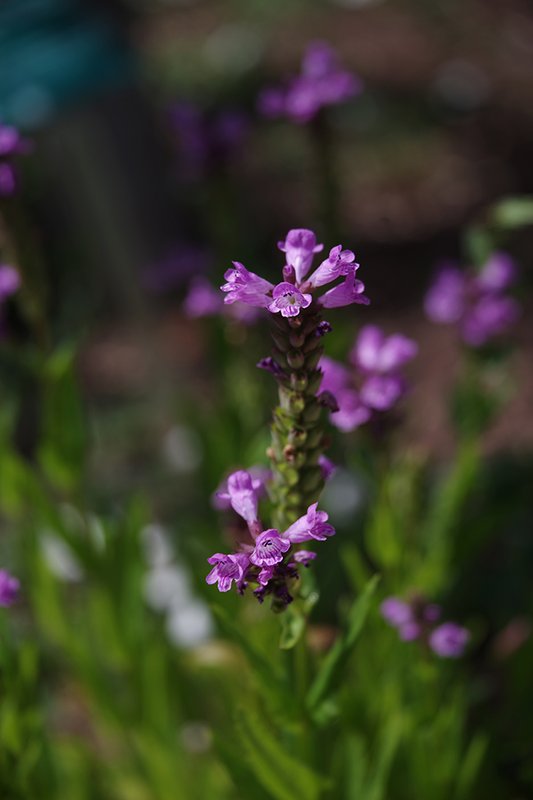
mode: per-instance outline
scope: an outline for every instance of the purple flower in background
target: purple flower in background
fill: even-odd
[[[394,334],[388,337],[377,326],[369,325],[361,330],[349,357],[354,369],[349,371],[344,365],[324,356],[318,363],[323,372],[322,389],[332,392],[337,401],[338,411],[332,415],[331,420],[336,427],[345,432],[352,431],[369,421],[374,411],[384,412],[393,407],[405,393],[406,383],[399,370],[416,355],[418,348],[415,342],[400,334]]]
[[[466,289],[466,281],[461,271],[453,267],[446,267],[441,270],[425,298],[424,305],[427,316],[434,322],[443,323],[454,323],[460,320],[465,309]]]
[[[322,454],[318,459],[318,464],[321,470],[322,476],[324,481],[328,481],[334,474],[336,472],[337,468],[336,464],[326,456]]]
[[[283,538],[287,540],[291,543],[300,543],[312,540],[324,541],[329,537],[335,534],[335,530],[332,525],[327,523],[328,517],[328,513],[321,511],[317,511],[318,502],[309,505],[307,513],[297,520],[282,534]]]
[[[309,294],[305,294],[292,284],[288,282],[281,282],[274,287],[272,295],[273,299],[268,308],[271,313],[280,313],[285,317],[293,317],[299,314],[301,308],[306,308],[312,303],[312,296]]]
[[[268,281],[251,272],[240,262],[233,261],[233,268],[226,271],[225,275],[226,283],[220,287],[222,291],[226,293],[224,300],[225,303],[232,303],[239,301],[257,307],[268,307],[271,301],[267,295],[273,289],[273,285]]]
[[[380,610],[383,618],[391,625],[398,628],[407,623],[412,622],[413,618],[412,610],[410,605],[396,597],[392,596],[387,598],[381,603]]]
[[[16,292],[19,288],[21,283],[18,271],[12,266],[5,264],[0,264],[0,304]]]
[[[506,290],[516,281],[517,271],[515,263],[509,254],[502,252],[494,252],[489,258],[481,270],[474,278],[474,282],[477,287],[484,291],[493,292],[500,292]]]
[[[389,374],[394,372],[416,356],[418,349],[417,343],[401,334],[394,334],[387,337],[381,329],[374,325],[366,325],[360,331],[353,349],[350,354],[350,360],[365,373]]]
[[[340,430],[344,432],[350,432],[361,426],[369,421],[372,415],[371,410],[363,403],[359,394],[356,390],[350,389],[340,390],[336,395],[338,410],[331,418],[332,423]]]
[[[18,596],[20,587],[20,583],[18,579],[10,574],[5,570],[0,570],[0,606],[4,607],[8,607],[14,604]]]
[[[217,497],[222,500],[227,500],[235,511],[249,524],[256,522],[258,518],[258,504],[260,495],[263,489],[263,481],[259,478],[253,478],[251,474],[244,470],[240,470],[233,473],[227,478],[227,489],[217,492]]]
[[[250,556],[250,561],[254,564],[261,567],[270,567],[282,561],[285,553],[289,550],[291,543],[285,539],[281,537],[279,531],[273,529],[269,529],[259,534],[255,543],[255,547]]]
[[[368,408],[379,411],[387,411],[397,403],[404,393],[405,389],[405,384],[403,380],[396,376],[374,375],[365,380],[360,390],[359,397],[361,403]]]
[[[28,143],[21,136],[17,129],[11,126],[7,126],[0,123],[0,197],[12,195],[16,189],[16,171],[14,165],[15,158],[19,155],[28,153],[30,148]]]
[[[518,318],[520,311],[518,304],[512,297],[493,295],[486,295],[481,297],[464,318],[462,328],[462,335],[465,342],[475,347],[480,346],[496,336],[505,333]]]
[[[494,252],[479,272],[475,273],[471,270],[464,273],[454,266],[446,266],[438,273],[425,298],[424,305],[427,316],[434,322],[448,324],[457,324],[465,343],[474,347],[482,346],[491,339],[506,332],[518,318],[520,309],[516,301],[504,293],[514,282],[516,275],[516,267],[510,256],[501,252]]]
[[[470,636],[469,631],[452,622],[446,622],[436,627],[433,627],[440,617],[442,609],[438,605],[426,602],[422,597],[416,595],[409,603],[393,596],[385,599],[380,606],[381,615],[387,623],[398,630],[399,638],[403,641],[423,640],[438,655],[442,657],[455,658],[460,657],[463,653]]]
[[[233,582],[239,584],[243,582],[246,568],[249,562],[248,557],[244,554],[236,554],[228,555],[217,553],[207,559],[209,564],[215,565],[206,578],[206,583],[211,584],[218,583],[218,588],[220,592],[225,592],[229,591]]]
[[[206,278],[199,276],[192,280],[189,286],[189,290],[183,305],[184,310],[187,316],[192,317],[200,317],[220,314],[224,307],[223,301],[219,293]]]
[[[434,629],[429,638],[429,642],[430,646],[436,654],[444,658],[457,658],[462,656],[470,638],[470,634],[468,630],[452,622],[446,622]]]
[[[314,254],[323,251],[323,244],[317,243],[316,236],[313,231],[306,229],[293,229],[288,232],[285,240],[278,242],[278,248],[286,254],[286,263],[294,268],[296,276],[297,283],[300,283],[310,270]]]
[[[309,45],[303,57],[301,73],[292,79],[285,89],[268,88],[260,94],[258,103],[259,111],[268,117],[285,116],[297,123],[307,123],[324,107],[341,103],[360,93],[362,89],[362,83],[358,77],[340,67],[337,56],[333,48],[325,42],[314,42]]]

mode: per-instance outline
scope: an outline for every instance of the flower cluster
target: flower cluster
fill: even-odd
[[[263,90],[259,98],[259,110],[264,116],[273,117],[286,116],[294,122],[305,123],[309,121],[324,107],[338,104],[360,93],[362,89],[362,82],[357,76],[341,68],[334,50],[326,42],[314,42],[309,45],[303,58],[301,72],[291,80],[286,88],[270,88]]]
[[[18,597],[20,587],[20,583],[18,579],[9,574],[6,570],[0,569],[0,606],[4,607],[8,607],[14,604]]]
[[[464,341],[470,346],[477,347],[484,345],[491,339],[505,332],[518,319],[519,309],[517,302],[506,293],[516,278],[516,268],[511,258],[503,252],[495,252],[478,272],[464,272],[452,265],[442,268],[425,297],[425,312],[433,322],[457,325]]]
[[[419,640],[425,643],[439,656],[445,658],[458,658],[462,655],[470,638],[469,631],[453,622],[446,622],[436,625],[441,616],[441,608],[435,604],[427,603],[417,596],[408,603],[396,597],[391,596],[385,599],[381,605],[381,613],[386,622],[398,630],[400,638],[404,641],[410,641]]]
[[[213,567],[206,578],[208,584],[217,584],[220,592],[228,592],[234,582],[239,592],[243,593],[250,582],[258,587],[253,592],[261,603],[267,595],[272,595],[274,607],[280,610],[292,601],[291,586],[299,577],[299,567],[308,565],[317,556],[314,551],[295,549],[295,545],[313,541],[324,541],[336,532],[328,522],[327,512],[318,510],[316,502],[309,506],[306,513],[281,532],[273,528],[264,530],[258,514],[259,499],[264,491],[264,484],[260,478],[254,478],[248,471],[240,470],[228,476],[226,488],[218,493],[220,500],[228,505],[246,521],[251,541],[240,543],[237,552],[229,554],[216,553],[207,560]]]
[[[374,413],[388,410],[394,406],[406,391],[406,383],[400,369],[417,354],[418,348],[414,341],[400,334],[394,334],[387,337],[378,326],[369,325],[362,328],[348,357],[352,370],[328,357],[323,357],[319,363],[323,372],[322,389],[330,393],[335,399],[337,409],[331,418],[334,425],[341,430],[346,432],[351,431],[367,422]]]
[[[17,185],[17,177],[15,163],[14,163],[17,156],[28,152],[28,144],[21,136],[17,129],[11,126],[4,125],[0,122],[0,198],[10,196],[15,193]]]
[[[313,300],[313,293],[325,286],[340,279],[338,283],[317,298],[317,304],[323,308],[340,307],[355,303],[368,305],[369,301],[364,294],[364,284],[355,277],[359,266],[352,251],[343,249],[341,244],[332,248],[327,258],[309,275],[315,255],[323,250],[323,245],[317,243],[316,235],[309,229],[293,229],[288,232],[285,240],[278,243],[278,247],[285,255],[286,263],[283,269],[283,280],[275,285],[247,269],[242,263],[235,261],[232,268],[225,273],[226,282],[220,287],[225,294],[225,303],[231,304],[238,301],[250,306],[267,309],[273,314],[279,314],[284,318],[298,317],[302,309],[308,308]]]

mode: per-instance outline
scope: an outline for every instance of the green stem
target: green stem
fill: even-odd
[[[316,367],[323,351],[321,339],[317,334],[317,327],[321,319],[320,312],[313,303],[308,309],[302,310],[299,316],[292,318],[274,318],[273,338],[275,343],[274,354],[283,371],[279,381],[279,404],[274,411],[272,427],[272,444],[269,450],[273,474],[272,487],[273,513],[274,525],[282,531],[305,513],[309,504],[317,500],[324,483],[318,460],[324,449],[324,438],[322,425],[323,409],[317,397],[321,379],[321,371]]]

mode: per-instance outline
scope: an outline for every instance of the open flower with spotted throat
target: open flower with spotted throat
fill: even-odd
[[[301,311],[310,307],[314,301],[323,308],[335,308],[355,304],[368,304],[369,300],[364,294],[364,283],[355,277],[359,266],[352,251],[339,244],[331,249],[329,255],[308,278],[315,255],[323,250],[323,245],[317,242],[315,233],[308,229],[292,229],[278,245],[279,250],[284,253],[286,262],[282,272],[283,280],[275,285],[250,270],[240,262],[234,260],[232,269],[227,270],[224,276],[226,281],[220,288],[225,295],[224,302],[230,304],[237,302],[257,308],[265,308],[273,314],[280,314],[284,317],[297,317]],[[320,295],[324,286],[331,286]]]

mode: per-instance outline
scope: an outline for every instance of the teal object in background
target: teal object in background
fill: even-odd
[[[94,3],[77,0],[4,0],[0,5],[0,119],[25,129],[40,127],[65,108],[79,103],[98,93],[130,84],[136,76],[135,57],[114,18]]]

